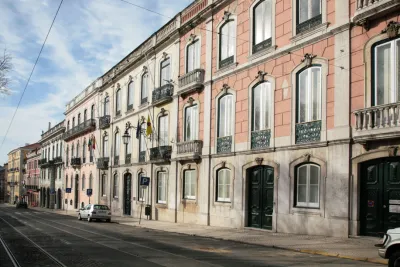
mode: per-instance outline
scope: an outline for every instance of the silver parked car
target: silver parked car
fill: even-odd
[[[82,208],[78,211],[78,219],[80,220],[85,219],[89,222],[90,222],[95,219],[98,220],[104,220],[108,222],[111,222],[111,211],[108,206],[104,205],[96,204],[89,204]]]

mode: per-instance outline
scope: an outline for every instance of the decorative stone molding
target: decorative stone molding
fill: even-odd
[[[117,83],[116,85],[117,89],[120,89],[120,83]]]
[[[221,163],[221,167],[224,168],[225,168],[226,164],[226,161],[222,161]]]
[[[108,136],[108,132],[106,131],[104,131],[103,136],[104,137]]]
[[[228,21],[230,17],[232,14],[232,13],[228,11],[224,11],[224,15],[222,19],[224,21]]]
[[[259,72],[258,70],[258,74],[255,78],[256,80],[257,78],[260,83],[266,81],[265,78],[266,75],[268,75],[268,73],[260,70]]]
[[[256,161],[258,165],[261,165],[264,159],[265,158],[258,157],[254,160]]]
[[[168,53],[164,52],[163,51],[162,58],[164,60],[168,58]]]
[[[164,116],[166,114],[166,110],[163,108],[162,107],[159,114],[162,116]]]
[[[311,154],[307,153],[302,156],[303,158],[303,162],[310,162]]]
[[[222,89],[221,87],[221,91],[225,92],[224,93],[224,94],[228,94],[227,93],[230,88],[228,84],[223,84]]]
[[[196,36],[193,32],[192,35],[191,33],[188,39],[188,43],[192,43],[196,40],[197,34]]]
[[[187,164],[187,169],[191,169],[191,164]]]
[[[389,155],[390,157],[394,157],[397,156],[398,148],[397,146],[390,146],[392,147],[388,147]]]
[[[397,37],[400,33],[399,32],[400,28],[400,24],[399,22],[391,21],[387,24],[387,27],[380,33],[386,33],[388,37],[389,38],[393,38]]]
[[[130,83],[133,79],[132,75],[131,76],[130,74],[128,79]]]
[[[145,72],[147,72],[148,69],[147,66],[143,66],[143,67],[142,71]]]
[[[189,97],[187,102],[191,107],[193,105],[194,101],[193,97]]]
[[[303,56],[305,57],[300,61],[303,63],[305,63],[306,67],[310,67],[312,64],[313,59],[317,56],[312,54],[307,53]]]

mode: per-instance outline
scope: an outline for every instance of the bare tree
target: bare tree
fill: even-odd
[[[10,95],[11,91],[7,88],[10,82],[10,79],[9,79],[7,74],[11,71],[12,67],[12,63],[11,62],[12,58],[10,54],[5,50],[4,49],[3,55],[0,56],[0,95]]]

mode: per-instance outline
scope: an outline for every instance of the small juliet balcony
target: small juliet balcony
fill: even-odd
[[[298,144],[304,144],[308,143],[319,142],[321,139],[321,134],[322,122],[321,120],[318,120],[314,121],[300,123],[297,123],[295,127],[295,143]]]
[[[184,161],[187,160],[187,161],[194,160],[199,160],[201,157],[202,152],[203,144],[202,140],[191,140],[193,141],[189,141],[177,143],[177,148],[178,160]]]
[[[254,131],[251,132],[251,148],[252,150],[263,149],[269,148],[270,144],[271,130],[269,129],[266,130]]]
[[[180,77],[179,78],[179,89],[177,93],[179,95],[185,95],[195,91],[199,91],[203,89],[204,85],[204,81],[205,71],[202,69],[196,69]]]
[[[80,167],[82,163],[81,162],[81,158],[72,158],[71,161],[71,166],[74,168]]]
[[[400,137],[400,102],[395,103],[376,106],[363,109],[357,110],[353,112],[355,116],[355,125],[353,128],[353,138],[356,143],[364,143],[368,141],[384,139],[396,138]]]
[[[168,102],[172,101],[173,92],[174,90],[174,86],[171,84],[167,84],[155,89],[152,93],[152,103],[157,106]]]
[[[105,158],[99,158],[97,161],[97,168],[101,170],[108,170],[109,162],[109,158],[107,157],[103,157]]]
[[[38,161],[38,166],[39,164],[40,168],[44,168],[48,167],[48,163],[47,158],[43,158]]]
[[[393,12],[396,10],[400,9],[400,1],[396,0],[356,0],[357,8],[351,21],[359,25],[367,25],[368,21],[383,16],[388,13]]]
[[[172,146],[158,146],[160,147],[155,147],[150,149],[150,161],[154,163],[170,162],[172,151]]]
[[[232,152],[232,136],[226,136],[222,137],[218,137],[217,140],[217,153],[220,154],[228,153]]]
[[[99,128],[103,130],[104,129],[106,129],[110,127],[111,118],[110,115],[105,115],[99,118]]]
[[[55,165],[58,165],[63,163],[63,160],[61,156],[57,157],[55,157],[53,161]]]

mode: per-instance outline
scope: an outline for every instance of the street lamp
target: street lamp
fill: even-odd
[[[123,138],[123,142],[125,145],[129,144],[129,141],[131,137],[128,131],[131,126],[130,122],[127,122],[126,124],[126,128],[125,132],[122,137]]]

